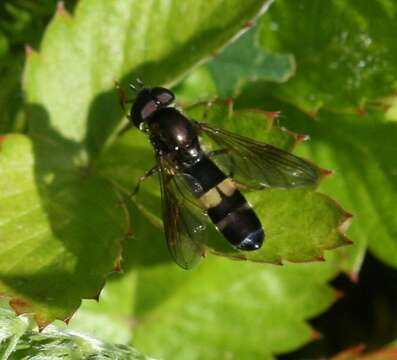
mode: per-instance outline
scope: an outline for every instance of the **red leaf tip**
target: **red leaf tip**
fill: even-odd
[[[350,213],[345,211],[343,214],[343,220],[346,220],[344,221],[351,219],[353,216],[354,215]]]
[[[359,276],[358,272],[354,271],[351,271],[346,273],[348,277],[352,283],[357,284],[359,280]]]
[[[245,23],[243,28],[247,28],[247,29],[251,28],[255,25],[255,21],[251,20],[250,20]]]
[[[59,15],[69,15],[69,14],[66,9],[65,6],[64,1],[60,0],[61,1],[58,1],[57,5],[56,14]]]
[[[335,297],[334,300],[335,302],[339,300],[344,297],[345,293],[344,295],[344,292],[338,289],[334,289],[334,293]]]
[[[364,116],[368,115],[367,109],[366,111],[364,108],[357,108],[356,111],[356,115],[360,116]]]
[[[317,259],[315,260],[322,262],[326,261],[324,255],[320,255],[314,258]]]
[[[315,119],[316,119],[318,112],[318,110],[314,110],[310,111],[307,113],[310,118]]]
[[[13,310],[14,310],[17,315],[20,315],[28,312],[29,309],[27,308],[31,305],[27,301],[19,298],[12,298],[11,300],[10,298],[9,304]]]
[[[295,134],[295,137],[298,142],[302,142],[310,140],[310,136],[306,134]]]
[[[267,118],[271,120],[273,120],[277,119],[280,115],[280,111],[274,111],[270,112],[265,112]]]
[[[232,106],[234,102],[233,98],[231,97],[227,97],[225,100],[226,105],[228,106]]]
[[[358,355],[362,354],[366,347],[365,344],[361,343],[357,345],[350,349],[349,351],[351,355]]]
[[[33,48],[28,44],[26,44],[25,47],[25,55],[28,57],[33,54]]]
[[[64,319],[63,320],[66,325],[68,325],[72,317],[72,315],[69,316]]]
[[[120,256],[116,259],[115,264],[113,270],[113,271],[117,273],[121,273],[123,272],[121,264],[121,256]]]
[[[323,175],[323,176],[327,177],[333,175],[334,172],[332,170],[328,169],[321,168],[321,172]]]
[[[346,233],[351,223],[351,218],[352,220],[353,215],[347,212],[344,212],[341,217],[341,225],[340,223],[339,229],[342,233]],[[352,241],[347,239],[346,242],[349,244],[353,244],[353,242]]]
[[[310,339],[313,341],[319,340],[323,337],[322,332],[321,334],[318,330],[312,329],[311,328]]]
[[[39,332],[42,332],[49,324],[49,322],[45,321],[46,320],[40,318],[36,316],[35,315],[35,320],[38,326]]]

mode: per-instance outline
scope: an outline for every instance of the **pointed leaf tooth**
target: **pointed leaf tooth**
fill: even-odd
[[[229,116],[232,116],[234,107],[234,99],[231,97],[227,97],[225,100],[225,104],[227,105],[228,111]]]
[[[359,272],[355,271],[350,271],[346,273],[346,274],[352,283],[357,284],[359,281]]]
[[[351,213],[345,211],[342,215],[340,224],[338,228],[339,231],[343,234],[345,234],[350,226],[353,216]],[[354,243],[350,240],[346,238],[346,242],[351,244]]]
[[[123,271],[121,263],[122,261],[122,257],[120,254],[116,259],[113,270],[116,273],[122,273]]]
[[[18,316],[19,315],[25,314],[29,312],[29,309],[31,305],[29,302],[21,298],[12,298],[9,300],[9,304]]]
[[[268,119],[272,121],[276,120],[280,115],[280,111],[265,111],[265,114]]]
[[[312,341],[317,341],[323,338],[323,334],[317,330],[313,328],[311,328],[310,335],[311,342]]]
[[[338,302],[339,300],[345,296],[345,293],[342,291],[338,289],[334,289],[334,303]]]
[[[334,173],[334,171],[329,169],[321,168],[320,169],[320,170],[323,176],[326,177],[332,176]]]
[[[71,16],[69,12],[66,10],[64,1],[61,0],[57,2],[56,13],[56,15],[61,16]]]
[[[100,297],[102,290],[101,290],[99,291],[98,292],[98,293],[94,295],[91,299],[96,300],[94,301],[99,302],[100,298]]]
[[[252,28],[255,24],[256,23],[255,20],[251,20],[247,21],[244,25],[243,28],[248,29]]]
[[[32,56],[31,55],[34,53],[34,49],[30,46],[32,45],[26,44],[24,50],[25,48],[25,53],[26,57]]]
[[[304,142],[310,140],[310,135],[304,134],[295,134],[295,139],[296,137],[297,142]]]
[[[307,114],[311,119],[316,120],[318,114],[318,110],[313,110],[308,112],[307,113]]]
[[[365,109],[360,107],[358,108],[357,108],[355,112],[357,114],[355,115],[362,116],[366,116],[368,115],[368,111]]]
[[[34,319],[38,327],[39,332],[42,332],[47,326],[51,324],[51,321],[46,320],[40,317],[36,314],[34,317]]]
[[[325,262],[326,260],[324,255],[319,255],[321,256],[318,256],[314,259],[317,261],[321,262]]]

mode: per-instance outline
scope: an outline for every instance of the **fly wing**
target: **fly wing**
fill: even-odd
[[[252,188],[278,187],[283,188],[294,188],[311,186],[317,183],[321,175],[321,169],[308,161],[268,144],[229,132],[205,123],[197,123],[198,127],[214,142],[223,150],[223,155],[217,156],[213,159],[224,171],[229,172],[231,176],[237,181]]]
[[[203,243],[206,233],[207,218],[194,197],[186,181],[185,175],[181,174],[174,174],[174,168],[171,163],[164,158],[158,158],[161,170],[160,173],[160,182],[161,186],[163,222],[168,248],[176,263],[185,269],[189,269],[195,265],[205,253]]]

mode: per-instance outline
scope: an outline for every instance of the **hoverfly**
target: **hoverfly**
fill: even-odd
[[[134,102],[127,116],[131,124],[147,134],[154,150],[157,165],[143,176],[137,185],[136,191],[141,181],[155,173],[159,173],[161,190],[163,224],[168,248],[176,263],[185,269],[191,268],[205,253],[203,239],[209,218],[230,244],[237,249],[247,251],[258,250],[264,242],[265,234],[263,227],[257,215],[238,188],[238,183],[233,179],[237,176],[240,184],[251,189],[262,189],[272,187],[292,188],[310,186],[317,182],[320,175],[319,168],[307,161],[275,147],[222,129],[209,124],[189,119],[173,106],[175,96],[170,90],[162,87],[148,88],[139,83],[140,89],[132,88],[139,93],[133,101],[125,100],[124,93],[116,83],[124,111],[126,102]],[[202,135],[206,135],[219,149],[207,153],[202,146]]]

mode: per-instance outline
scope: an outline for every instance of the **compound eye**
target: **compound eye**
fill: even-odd
[[[158,87],[152,89],[152,95],[157,102],[163,106],[166,106],[172,103],[174,99],[174,94],[169,90],[165,88]]]
[[[171,103],[174,99],[174,97],[172,93],[164,92],[158,95],[157,96],[158,102],[159,100],[162,105],[167,105]]]
[[[157,110],[158,106],[154,100],[150,100],[150,101],[146,103],[146,105],[142,108],[141,112],[141,116],[142,120],[144,120],[151,116],[156,110]]]

